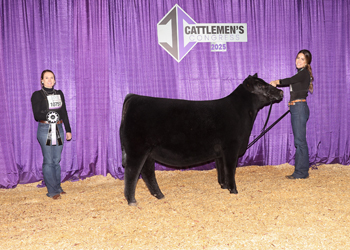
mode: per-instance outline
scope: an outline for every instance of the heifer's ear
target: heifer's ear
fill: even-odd
[[[258,78],[258,76],[256,72],[253,76],[253,77]]]
[[[251,92],[252,90],[253,92],[254,86],[254,81],[253,76],[249,75],[244,81],[243,83],[246,89]]]

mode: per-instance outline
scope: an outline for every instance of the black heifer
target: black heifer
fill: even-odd
[[[149,97],[132,94],[127,95],[124,101],[120,130],[123,164],[125,168],[125,188],[124,193],[129,205],[136,205],[135,192],[138,179],[141,174],[151,194],[160,199],[164,197],[158,185],[155,175],[155,162],[166,165],[180,168],[197,165],[211,161],[215,161],[218,174],[218,181],[222,188],[226,188],[232,193],[237,193],[235,178],[235,174],[238,158],[245,153],[253,124],[259,110],[267,104],[281,100],[283,96],[283,92],[265,82],[256,75],[246,78],[231,94],[224,98],[210,101],[191,101]]]

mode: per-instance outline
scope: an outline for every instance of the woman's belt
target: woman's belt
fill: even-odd
[[[306,102],[306,99],[297,99],[292,101],[291,100],[288,104],[290,107],[290,105],[294,105],[298,102]]]
[[[44,120],[40,120],[39,122],[41,123],[50,124],[49,122]],[[56,124],[60,124],[63,123],[63,120],[59,120]]]

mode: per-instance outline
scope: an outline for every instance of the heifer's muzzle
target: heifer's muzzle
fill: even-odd
[[[279,100],[283,99],[283,95],[284,95],[283,91],[278,89],[274,89],[273,91],[270,91],[269,96],[271,100],[279,101]]]

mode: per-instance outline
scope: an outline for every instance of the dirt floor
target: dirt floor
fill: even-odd
[[[165,196],[161,201],[150,195],[142,179],[138,183],[136,193],[137,207],[129,207],[123,195],[124,181],[110,177],[96,176],[80,181],[62,183],[63,189],[68,193],[59,200],[54,200],[46,197],[46,188],[37,188],[38,183],[20,185],[14,189],[0,189],[0,249],[309,249],[350,249],[350,166],[336,165],[321,165],[315,170],[310,170],[310,178],[305,180],[288,180],[284,176],[293,172],[293,166],[286,164],[276,166],[253,166],[237,168],[236,178],[238,194],[231,194],[226,190],[221,189],[218,183],[216,170],[202,171],[157,171],[156,175],[160,187]]]

